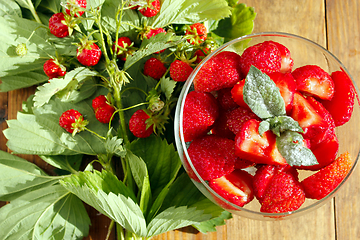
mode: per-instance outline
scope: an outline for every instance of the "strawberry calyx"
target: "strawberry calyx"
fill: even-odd
[[[86,124],[87,126],[89,122],[88,120],[84,120],[83,116],[78,117],[80,118],[75,119],[75,121],[71,124],[72,130],[73,128],[72,136],[74,136],[78,133],[82,131],[86,130]]]

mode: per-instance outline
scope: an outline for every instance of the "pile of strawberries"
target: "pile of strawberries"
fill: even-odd
[[[200,177],[219,195],[233,204],[241,207],[255,199],[261,204],[260,212],[277,213],[293,211],[299,208],[304,203],[306,198],[322,199],[335,189],[350,171],[352,162],[348,152],[338,155],[339,143],[335,132],[335,128],[348,122],[352,114],[356,92],[351,80],[344,71],[336,71],[329,74],[317,65],[306,65],[293,69],[294,63],[288,48],[278,42],[266,41],[247,48],[241,55],[230,51],[222,51],[207,61],[199,71],[193,80],[194,90],[187,94],[183,111],[183,132],[185,142],[190,142],[187,151],[192,163]],[[259,135],[259,127],[261,120],[244,101],[243,94],[246,77],[251,66],[258,68],[263,73],[269,76],[279,90],[285,105],[286,115],[297,121],[302,129],[303,145],[310,149],[316,158],[318,164],[307,166],[290,165],[280,153],[276,141],[276,136],[270,129]],[[199,181],[197,175],[191,170],[185,156],[185,167],[193,180]],[[299,171],[314,171],[309,177],[299,180]],[[223,208],[230,209],[234,208],[213,196]],[[256,170],[250,175],[248,169]]]

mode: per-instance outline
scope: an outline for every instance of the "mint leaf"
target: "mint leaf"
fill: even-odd
[[[0,239],[34,240],[37,239],[67,239],[71,240],[80,239],[88,235],[90,221],[83,203],[76,197],[59,184],[51,186],[43,187],[25,194],[6,205],[0,208]]]
[[[291,131],[303,133],[303,129],[300,127],[299,123],[292,118],[288,116],[276,116],[276,117],[269,119],[270,123],[270,127],[274,134],[278,136],[280,136],[280,134],[286,131]]]
[[[195,224],[192,226],[202,233],[214,232],[217,230],[216,227],[217,226],[225,225],[227,223],[224,221],[232,218],[232,214],[230,212],[224,211],[223,211],[219,217],[214,218],[207,221],[202,222],[198,224]]]
[[[191,24],[197,22],[203,22],[209,20],[218,20],[230,16],[230,8],[225,0],[163,0],[160,11],[157,16],[150,20],[149,25],[155,28],[161,27],[163,28],[171,24]]]
[[[271,127],[269,119],[266,120],[262,121],[261,121],[259,125],[258,131],[260,136],[262,136],[264,132],[268,131],[269,129],[270,131],[270,127]]]
[[[254,8],[245,6],[247,5],[242,3],[236,5],[233,7],[231,16],[220,21],[217,28],[214,33],[220,36],[224,37],[226,42],[231,40],[251,33],[253,29],[254,25],[254,21],[256,14]]]
[[[34,164],[26,160],[16,156],[0,150],[0,173],[1,171],[0,180],[0,201],[10,201],[24,194],[37,189],[56,184],[59,180],[59,178],[49,176],[42,170]]]
[[[54,95],[58,95],[64,102],[72,102],[76,103],[89,97],[95,92],[96,88],[95,81],[91,81],[91,77],[98,75],[98,73],[87,68],[83,67],[79,67],[67,73],[63,78],[59,78],[51,79],[49,82],[42,85],[37,88],[34,99],[35,102],[34,106],[37,107],[41,106],[49,102]]]
[[[83,201],[111,219],[120,224],[125,229],[134,233],[139,236],[146,236],[146,223],[142,212],[138,204],[134,201],[136,198],[131,190],[126,187],[124,183],[118,180],[116,176],[111,173],[104,171],[101,173],[97,171],[92,172],[82,172],[63,179],[61,183],[64,187],[76,195]]]
[[[199,223],[208,220],[211,216],[211,214],[204,214],[202,210],[198,210],[195,208],[189,208],[185,206],[176,208],[172,207],[165,210],[153,218],[149,224],[147,228],[148,234],[147,232],[147,237],[155,236],[172,230]]]
[[[280,93],[279,89],[271,79],[267,75],[262,73],[260,70],[253,66],[251,66],[245,81],[244,90],[244,100],[251,109],[256,115],[262,119],[272,118],[271,117],[284,115],[286,114],[285,105],[284,101]]]
[[[318,164],[318,162],[316,158],[310,149],[304,146],[303,139],[302,135],[296,132],[288,131],[282,133],[280,137],[277,137],[276,142],[277,147],[280,153],[286,160],[289,165],[294,166],[310,166]]]

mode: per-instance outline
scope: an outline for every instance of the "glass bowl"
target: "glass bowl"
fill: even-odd
[[[330,74],[335,71],[341,70],[349,76],[353,83],[356,90],[356,97],[358,94],[358,88],[343,64],[332,54],[327,50],[316,43],[302,37],[286,33],[272,32],[265,32],[248,35],[233,40],[225,44],[210,54],[197,66],[189,77],[184,86],[178,100],[175,117],[175,136],[176,146],[184,167],[188,174],[192,174],[192,181],[202,193],[216,204],[237,215],[260,220],[275,220],[292,218],[314,210],[323,205],[333,198],[335,193],[341,188],[350,176],[354,169],[358,161],[360,149],[360,138],[358,133],[360,132],[359,115],[359,105],[355,98],[354,110],[350,121],[343,125],[336,128],[336,133],[339,143],[339,149],[338,154],[348,151],[353,161],[351,169],[342,182],[329,194],[325,197],[319,200],[315,200],[307,198],[300,208],[294,211],[278,213],[268,213],[260,212],[260,204],[255,198],[249,203],[240,207],[228,201],[215,192],[209,185],[208,182],[203,180],[195,168],[188,153],[187,149],[190,143],[184,141],[183,124],[183,111],[186,97],[189,92],[194,91],[193,81],[195,77],[207,62],[216,55],[223,51],[233,51],[241,55],[246,48],[265,41],[274,41],[282,44],[290,50],[294,64],[292,69],[305,65],[317,65]],[[299,170],[299,181],[316,172],[308,170]],[[255,168],[248,170],[254,174]]]

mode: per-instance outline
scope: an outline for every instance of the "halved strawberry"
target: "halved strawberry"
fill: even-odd
[[[318,103],[315,99],[310,97],[306,99],[301,93],[294,93],[293,108],[290,116],[299,123],[300,127],[304,130],[303,135],[305,139],[309,139],[312,147],[314,146],[322,141],[326,139],[330,132],[331,123],[328,120],[323,112],[319,111],[320,107],[317,107]]]
[[[306,65],[295,69],[292,73],[293,77],[294,77],[297,84],[297,89],[304,94],[317,97],[321,99],[327,100],[331,100],[334,94],[334,83],[332,79],[329,74],[317,65]]]
[[[280,72],[281,66],[281,53],[276,45],[271,41],[266,41],[261,43],[260,43],[247,48],[241,56],[240,61],[240,67],[242,72],[244,76],[246,76],[251,66],[251,64],[266,74],[273,72]]]
[[[334,83],[335,91],[333,98],[327,102],[326,100],[322,101],[323,106],[329,111],[333,118],[336,126],[340,126],[349,121],[353,112],[354,102],[356,92],[353,84],[350,78],[345,72],[341,71],[336,71],[331,74],[331,77]]]
[[[235,103],[239,105],[238,106],[245,108],[250,109],[248,105],[245,102],[243,98],[243,90],[245,82],[245,79],[236,83],[233,87],[231,91],[232,97]]]
[[[186,97],[183,113],[183,128],[184,138],[185,142],[189,142],[198,137],[205,135],[211,128],[215,121],[219,115],[219,109],[218,104],[214,96],[209,93],[204,93],[200,92],[192,91]]]
[[[293,59],[291,58],[291,54],[288,48],[281,44],[277,42],[272,41],[272,43],[276,45],[278,48],[280,52],[281,58],[281,65],[280,72],[283,73],[291,73],[293,65],[294,65]]]
[[[298,180],[298,174],[297,170],[289,165],[261,165],[257,170],[254,176],[253,182],[254,192],[255,197],[257,198],[260,203],[262,203],[263,199],[264,199],[265,193],[269,186],[274,176],[278,173],[283,172],[287,172],[291,174],[295,177],[296,180]]]
[[[234,151],[234,141],[229,139],[219,137],[212,135],[208,135],[203,137],[193,140],[187,150],[190,158],[194,167],[203,180],[210,180],[218,178],[230,173],[234,170],[234,165],[236,158]],[[198,180],[195,174],[190,174],[194,180]]]
[[[240,57],[237,53],[228,51],[223,51],[218,54],[205,63],[198,73],[194,79],[194,87],[196,91],[206,92],[210,92],[222,89],[223,88],[229,88],[234,86],[241,78],[241,72],[239,66],[239,61]]]
[[[253,200],[254,196],[253,192],[252,181],[253,177],[247,172],[243,170],[238,169],[222,177],[214,179],[209,182],[209,186],[217,193],[222,197],[232,203],[238,206],[242,207],[246,204]],[[235,209],[231,206],[223,202],[218,198],[215,197],[215,199],[223,208],[228,209]]]
[[[268,75],[273,81],[279,89],[282,97],[285,103],[286,112],[288,113],[291,111],[293,102],[294,94],[296,92],[297,86],[296,88],[296,83],[294,79],[290,73],[283,73],[277,72],[275,73],[269,73]]]
[[[318,200],[323,198],[336,188],[349,172],[352,165],[352,161],[348,152],[347,152],[340,155],[334,162],[327,166],[321,169],[314,174],[306,178],[301,182],[304,188],[305,194],[306,192],[306,197],[314,199],[318,199]]]
[[[301,185],[298,181],[295,176],[290,173],[286,171],[280,171],[275,174],[272,178],[270,183],[265,191],[260,211],[262,212],[275,213],[279,213],[297,210],[305,201],[305,194],[303,189]]]
[[[258,131],[260,121],[255,119],[251,119],[244,123],[235,138],[235,154],[240,158],[252,161],[256,163],[264,164],[285,165],[287,164],[286,160],[282,157],[276,146],[276,136],[270,130],[263,133],[263,136],[260,135]]]

